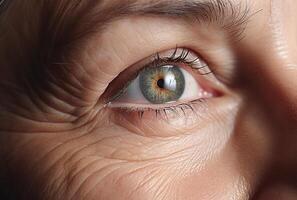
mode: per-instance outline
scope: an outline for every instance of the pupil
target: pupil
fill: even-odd
[[[159,79],[157,82],[158,87],[164,89],[165,85],[165,83],[164,79]]]

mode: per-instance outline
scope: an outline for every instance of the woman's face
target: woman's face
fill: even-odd
[[[297,43],[297,2],[293,0],[199,0],[179,1],[175,0],[137,1],[107,0],[81,1],[59,0],[48,1],[32,0],[27,2],[16,0],[8,4],[2,12],[0,30],[0,97],[0,145],[4,185],[20,199],[52,199],[155,200],[217,200],[272,199],[283,200],[297,199],[297,57],[296,53]]]

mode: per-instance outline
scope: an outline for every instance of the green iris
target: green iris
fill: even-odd
[[[148,68],[142,71],[139,76],[139,82],[141,91],[145,98],[150,102],[154,104],[162,104],[171,102],[176,101],[181,97],[185,89],[185,78],[182,71],[179,67],[170,65],[165,66]]]

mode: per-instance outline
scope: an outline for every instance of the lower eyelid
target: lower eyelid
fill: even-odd
[[[132,111],[128,109],[118,108],[110,108],[111,113],[113,113],[111,119],[113,122],[127,129],[133,133],[144,135],[151,135],[160,137],[164,136],[164,137],[177,135],[185,133],[191,130],[195,130],[199,127],[201,128],[209,123],[215,123],[218,117],[216,113],[217,106],[222,107],[221,100],[217,101],[218,99],[214,101],[205,99],[182,104],[168,108],[156,109],[158,110],[149,109],[145,111],[141,111],[137,110]]]
[[[119,109],[123,111],[129,112],[146,111],[153,111],[163,109],[169,109],[169,110],[174,108],[183,106],[190,107],[188,106],[194,103],[201,103],[206,101],[208,99],[206,98],[201,98],[199,99],[186,101],[180,102],[182,101],[169,103],[163,104],[142,104],[124,103],[120,104],[120,103],[115,104],[111,103],[106,104],[106,108],[115,109]]]

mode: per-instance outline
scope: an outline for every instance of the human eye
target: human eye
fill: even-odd
[[[221,93],[218,82],[207,63],[203,58],[193,51],[187,48],[177,48],[169,50],[163,52],[159,52],[138,63],[124,71],[110,84],[107,90],[108,95],[106,102],[106,108],[113,110],[115,115],[124,114],[125,118],[130,117],[133,123],[149,120],[151,121],[155,120],[170,122],[182,119],[188,121],[189,118],[197,118],[202,108],[206,108],[209,100],[220,97]]]
[[[158,52],[154,57],[153,60],[145,66],[136,74],[136,78],[129,82],[126,87],[122,88],[120,91],[109,104],[111,107],[126,108],[132,108],[140,110],[151,108],[163,107],[175,103],[184,103],[199,100],[213,96],[212,92],[202,85],[204,83],[198,83],[197,78],[197,72],[200,75],[206,75],[211,73],[205,62],[204,62],[196,55],[188,49],[180,49],[176,48],[173,52],[166,52],[160,56]]]

